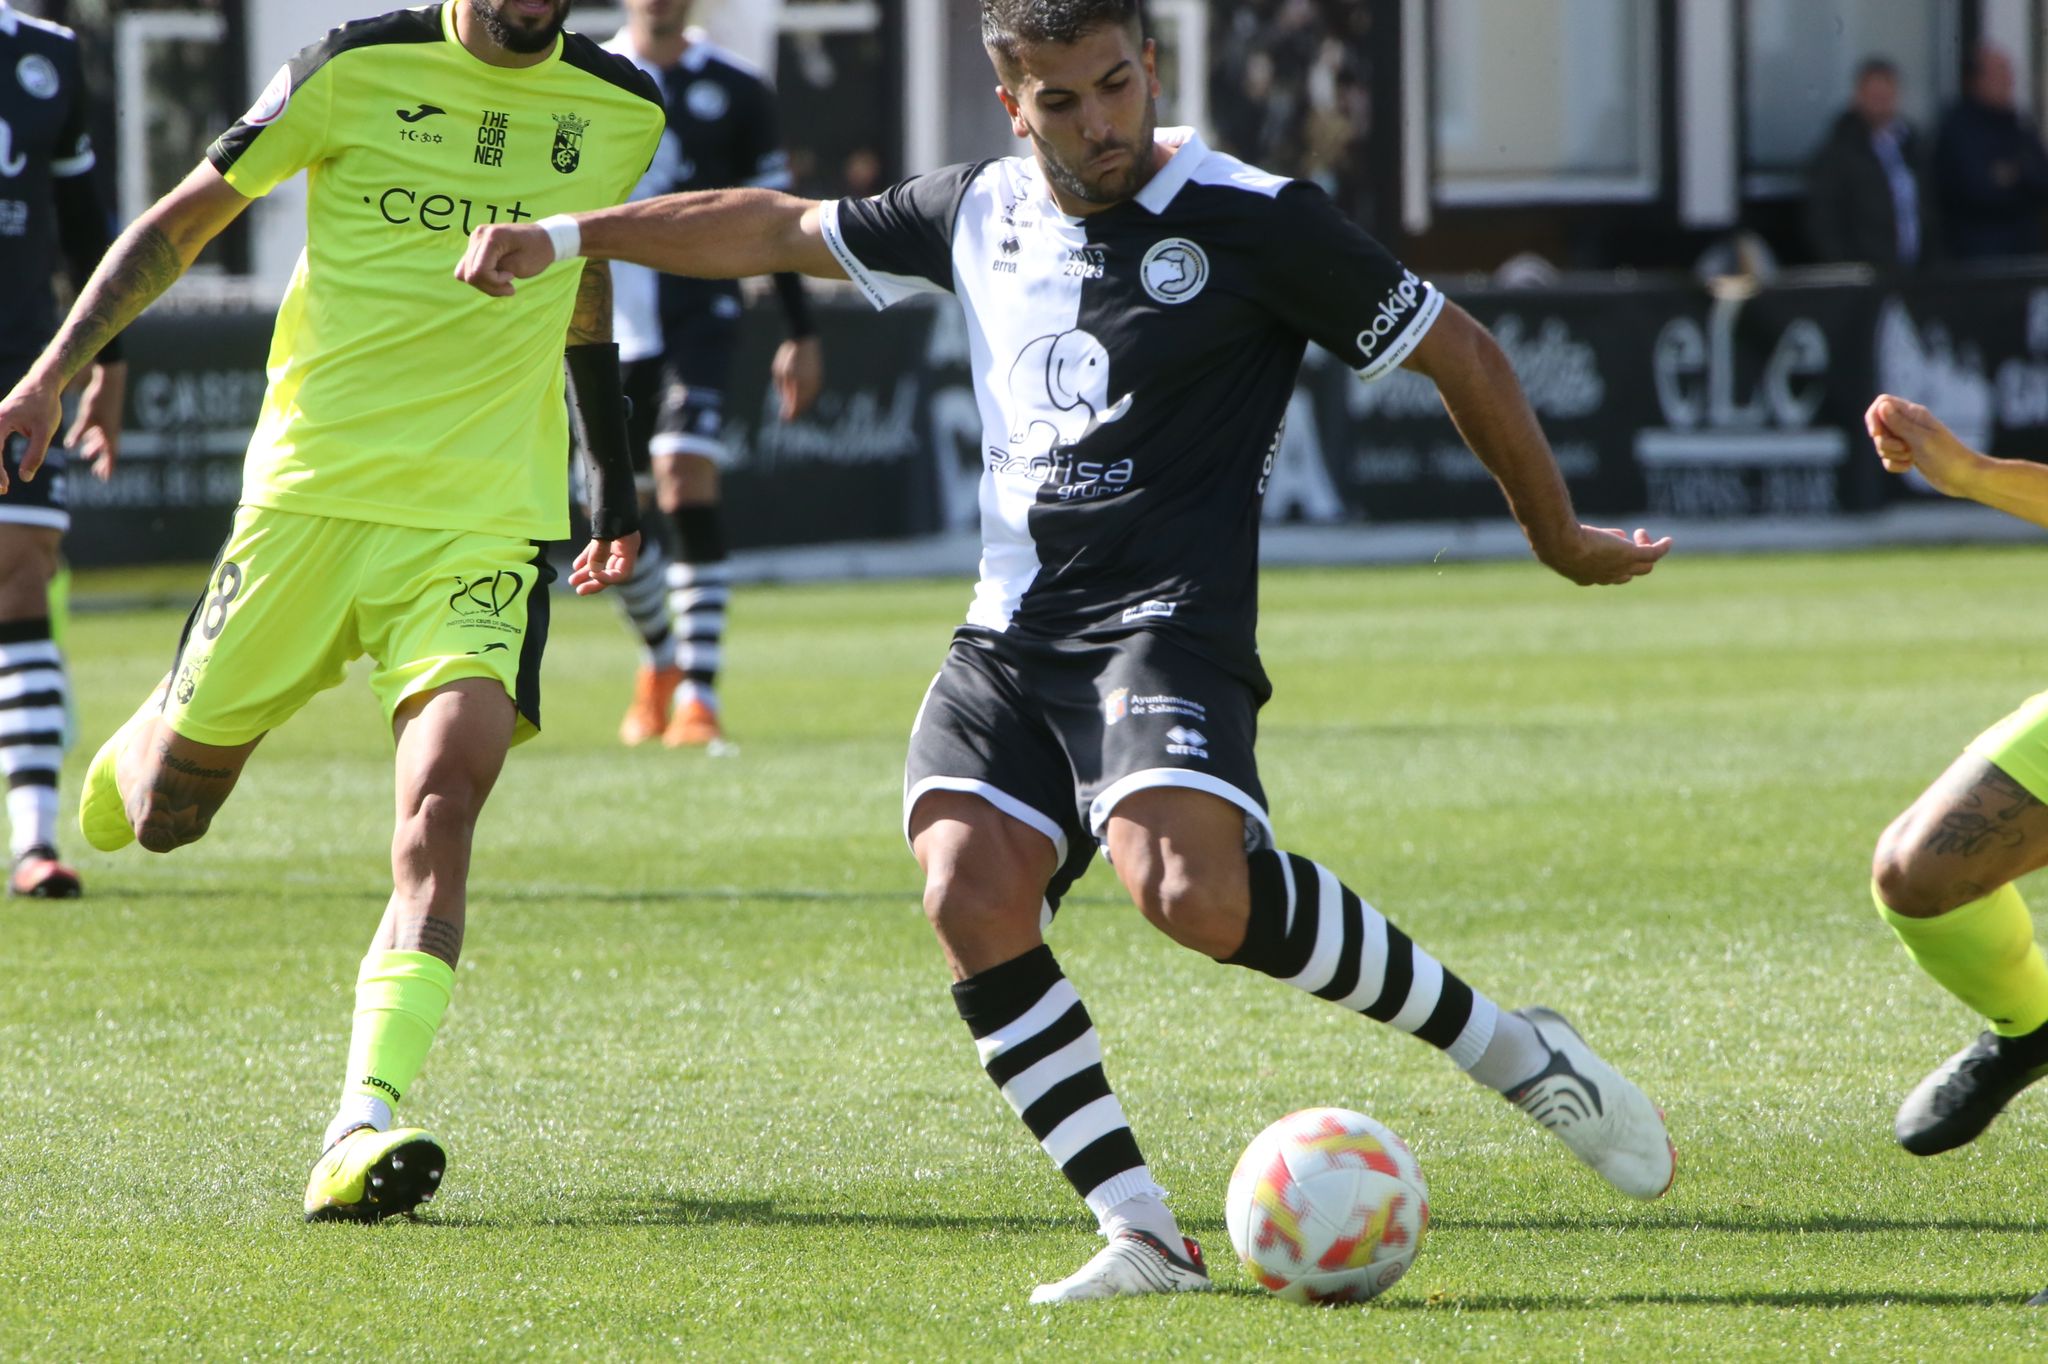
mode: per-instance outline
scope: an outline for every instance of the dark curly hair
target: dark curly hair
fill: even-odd
[[[1043,43],[1071,44],[1100,26],[1137,26],[1142,35],[1144,22],[1141,0],[980,0],[983,44],[1006,62],[1014,62],[1019,45]]]

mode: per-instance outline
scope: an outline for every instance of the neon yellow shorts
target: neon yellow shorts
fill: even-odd
[[[1967,746],[1966,751],[1993,764],[2017,781],[2038,799],[2048,802],[2048,691],[2031,697],[2017,709],[1982,733]]]
[[[480,533],[423,530],[244,506],[184,629],[163,714],[176,733],[201,743],[232,747],[255,739],[288,719],[318,693],[341,682],[351,661],[366,654],[377,662],[370,680],[389,721],[405,699],[466,678],[498,680],[518,708],[514,743],[530,738],[539,728],[539,669],[550,619],[547,586],[555,574],[534,542]]]

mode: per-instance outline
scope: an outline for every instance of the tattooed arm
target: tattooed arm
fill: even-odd
[[[585,498],[593,538],[577,558],[569,582],[577,595],[588,595],[625,581],[631,572],[640,547],[638,498],[627,429],[619,348],[612,340],[613,306],[609,265],[600,261],[585,261],[565,347],[572,446],[588,468]]]
[[[584,263],[567,338],[568,346],[610,343],[613,339],[613,289],[609,266],[606,262],[591,260]]]
[[[58,333],[25,376],[0,404],[0,442],[18,433],[27,440],[19,465],[22,478],[31,479],[41,464],[60,418],[62,393],[74,377],[94,360],[100,349],[180,277],[206,244],[240,214],[249,202],[204,161],[183,182],[146,211],[111,246],[83,288]],[[6,472],[0,466],[0,492],[6,489]]]

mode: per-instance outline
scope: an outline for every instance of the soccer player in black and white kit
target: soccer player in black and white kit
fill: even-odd
[[[724,735],[715,685],[721,662],[728,595],[726,538],[720,493],[720,471],[730,455],[723,438],[725,405],[742,306],[737,282],[658,276],[643,268],[623,264],[614,277],[614,333],[619,339],[633,411],[631,436],[636,459],[652,465],[657,502],[673,527],[677,553],[673,562],[652,534],[619,599],[646,646],[632,704],[620,726],[620,739],[631,746],[658,737],[671,747],[719,745]],[[650,74],[662,91],[669,122],[660,150],[633,198],[737,186],[785,190],[793,183],[779,135],[773,92],[757,70],[686,25],[693,0],[625,0],[627,24],[607,46]],[[778,272],[774,280],[790,333],[771,363],[784,422],[809,409],[822,383],[822,354],[804,287],[796,272]]]
[[[1322,865],[1277,848],[1253,754],[1255,716],[1269,689],[1253,640],[1260,499],[1306,343],[1322,343],[1372,381],[1402,366],[1430,376],[1466,440],[1498,482],[1540,561],[1577,584],[1622,584],[1651,570],[1670,542],[1580,525],[1545,439],[1502,351],[1479,325],[1340,214],[1322,192],[1209,151],[1189,129],[1157,129],[1155,63],[1136,0],[983,0],[983,28],[1014,128],[1036,155],[940,170],[864,200],[811,204],[760,191],[675,196],[547,224],[482,228],[458,273],[495,295],[573,253],[716,278],[790,268],[851,279],[880,307],[921,292],[952,292],[967,314],[985,435],[982,576],[968,614],[913,726],[906,783],[905,826],[926,877],[924,904],[956,979],[954,997],[988,1074],[1096,1216],[1108,1244],[1069,1278],[1039,1287],[1034,1303],[1207,1288],[1200,1251],[1180,1234],[1110,1088],[1090,1017],[1042,937],[1051,910],[1101,843],[1144,916],[1183,946],[1255,970],[1420,1037],[1528,1112],[1619,1191],[1653,1199],[1669,1188],[1675,1160],[1659,1110],[1549,1009],[1505,1010],[1431,957]]]
[[[60,252],[73,283],[87,280],[111,240],[110,214],[96,183],[87,94],[75,37],[70,30],[20,13],[0,0],[0,393],[22,378],[57,328],[51,284]],[[67,738],[68,679],[52,626],[50,590],[58,568],[60,540],[69,523],[63,455],[53,448],[37,478],[19,478],[20,441],[9,441],[0,470],[0,725],[0,774],[5,777],[11,838],[10,895],[68,899],[82,893],[78,875],[58,859],[58,774]],[[117,451],[126,372],[116,341],[100,351],[64,442],[101,479],[110,476]]]

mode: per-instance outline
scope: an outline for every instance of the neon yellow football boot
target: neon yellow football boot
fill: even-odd
[[[89,844],[101,852],[114,852],[134,841],[134,835],[117,782],[116,770],[118,761],[143,713],[139,711],[99,748],[88,767],[80,797],[79,820],[81,831]]]
[[[312,1170],[304,1202],[306,1221],[372,1222],[409,1212],[436,1194],[445,1169],[445,1155],[439,1143],[423,1129],[405,1128],[382,1132],[366,1126],[352,1130],[328,1148]]]

